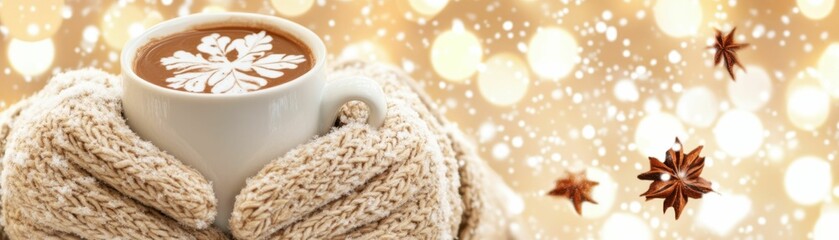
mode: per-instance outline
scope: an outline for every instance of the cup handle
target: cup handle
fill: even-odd
[[[324,87],[320,113],[320,118],[319,135],[324,135],[330,130],[338,116],[340,108],[346,103],[350,101],[360,101],[366,104],[369,111],[367,122],[370,126],[377,128],[381,126],[385,119],[387,107],[386,99],[381,87],[378,83],[369,78],[356,76],[329,82]]]

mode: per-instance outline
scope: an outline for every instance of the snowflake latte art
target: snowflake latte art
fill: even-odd
[[[185,92],[220,94],[232,94],[250,92],[273,87],[296,79],[311,69],[314,61],[310,50],[298,40],[286,35],[257,28],[241,27],[217,27],[177,33],[152,42],[140,49],[139,56],[134,65],[135,71],[139,77],[156,85]]]

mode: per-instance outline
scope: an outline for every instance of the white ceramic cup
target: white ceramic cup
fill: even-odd
[[[273,16],[244,13],[216,13],[212,14],[199,14],[176,18],[156,25],[126,44],[121,54],[121,65],[124,93],[123,98],[124,114],[130,127],[141,137],[151,142],[202,173],[211,182],[218,201],[215,225],[226,231],[236,196],[244,186],[246,179],[254,175],[270,161],[279,157],[294,147],[309,140],[314,136],[326,133],[335,122],[340,107],[348,101],[355,100],[364,102],[370,110],[368,124],[377,128],[383,123],[386,111],[386,101],[380,86],[369,78],[355,77],[327,83],[325,64],[326,52],[324,43],[315,33],[296,23]],[[255,24],[266,28],[270,31],[281,31],[298,39],[311,50],[314,64],[310,71],[295,79],[280,85],[246,93],[229,95],[223,94],[192,93],[158,86],[140,78],[134,71],[135,58],[139,48],[156,39],[204,26],[251,26]]]

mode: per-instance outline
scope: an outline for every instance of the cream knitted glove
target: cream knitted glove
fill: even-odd
[[[52,237],[62,239],[113,239],[120,238],[143,239],[225,239],[224,235],[208,226],[215,216],[215,201],[210,184],[198,173],[134,134],[127,126],[121,115],[119,78],[97,70],[79,70],[55,76],[40,93],[11,107],[0,116],[0,144],[2,164],[2,222],[9,237],[16,239],[46,239]]]
[[[338,125],[332,132],[297,147],[285,155],[271,162],[249,181],[236,200],[230,226],[234,237],[244,239],[512,239],[507,230],[509,212],[495,193],[507,185],[487,176],[495,174],[458,138],[457,131],[433,110],[433,106],[412,83],[410,77],[388,65],[347,62],[333,66],[330,77],[339,81],[342,76],[367,76],[378,81],[387,95],[388,107],[386,119],[382,127],[374,129],[363,123],[367,116],[366,106],[357,102],[348,103],[342,110]]]

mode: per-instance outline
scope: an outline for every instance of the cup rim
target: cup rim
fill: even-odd
[[[137,37],[132,39],[125,44],[120,55],[120,66],[123,74],[127,75],[122,81],[133,81],[150,90],[182,97],[219,99],[263,96],[277,93],[292,88],[311,78],[325,66],[326,48],[322,40],[312,31],[295,22],[277,16],[240,12],[225,12],[223,13],[200,13],[177,17],[159,23],[148,29]],[[314,64],[310,70],[296,78],[275,86],[248,92],[236,94],[218,94],[189,92],[158,86],[138,76],[133,67],[139,48],[145,45],[153,38],[157,38],[154,34],[162,30],[174,27],[193,26],[215,23],[224,23],[229,20],[254,21],[273,26],[287,33],[301,42],[310,49],[313,57]]]

